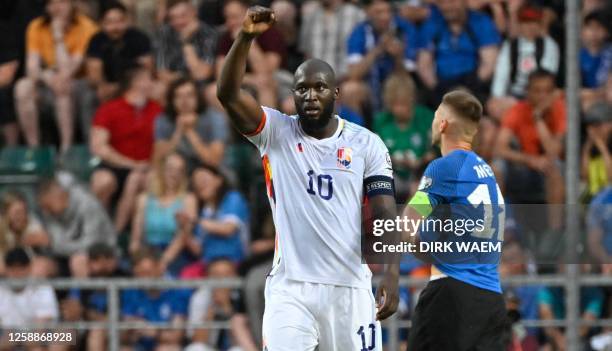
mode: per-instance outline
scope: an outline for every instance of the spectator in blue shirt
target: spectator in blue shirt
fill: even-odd
[[[604,265],[612,262],[612,186],[608,186],[593,198],[590,205],[587,218],[588,234],[588,244],[590,256],[594,258],[596,262]]]
[[[121,295],[121,316],[124,321],[159,322],[169,322],[180,324],[186,320],[189,295],[185,290],[131,289],[123,291]],[[183,330],[177,329],[166,329],[162,330],[131,330],[123,339],[129,344],[136,345],[136,349],[179,349],[183,338]],[[153,250],[143,249],[133,255],[133,268],[135,277],[143,279],[161,279],[163,271],[159,259]]]
[[[421,40],[418,58],[418,71],[424,84],[433,93],[431,102],[437,104],[443,94],[450,89],[459,86],[469,87],[479,98],[484,99],[488,91],[488,87],[494,72],[498,49],[501,39],[493,21],[485,14],[467,9],[466,0],[437,0],[428,20],[423,23],[420,35]]]
[[[246,254],[246,249],[249,242],[248,220],[249,214],[247,202],[238,191],[231,189],[227,177],[217,168],[202,165],[194,170],[192,177],[192,184],[195,193],[201,204],[201,212],[194,229],[180,225],[184,232],[186,248],[193,254],[200,256],[205,263],[211,262],[217,259],[226,258],[236,263],[242,261]]]
[[[380,96],[383,82],[391,73],[399,71],[414,71],[418,42],[418,34],[415,26],[398,16],[394,15],[392,5],[389,0],[368,0],[366,7],[367,20],[355,27],[348,40],[348,76],[350,80],[360,82],[365,80],[374,98],[373,104],[376,111],[381,105]]]
[[[581,41],[583,45],[580,52],[580,66],[582,78],[582,83],[584,88],[598,88],[602,86],[606,83],[608,72],[612,67],[612,56],[610,52],[612,48],[607,44],[610,34],[608,30],[608,20],[604,13],[597,12],[593,12],[584,17],[581,37]]]

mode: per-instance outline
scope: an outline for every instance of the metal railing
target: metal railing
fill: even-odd
[[[0,285],[14,287],[39,284],[53,287],[60,290],[73,288],[106,290],[108,301],[108,317],[106,322],[93,322],[87,321],[46,323],[48,324],[32,326],[33,328],[71,330],[108,329],[108,349],[112,351],[118,351],[120,347],[119,333],[123,330],[146,329],[230,329],[230,322],[222,322],[208,321],[196,324],[186,322],[181,324],[171,323],[156,323],[125,321],[121,321],[119,313],[120,309],[120,289],[175,289],[188,288],[192,289],[203,288],[243,288],[243,281],[237,278],[227,279],[171,280],[129,279],[125,278],[109,279],[64,279],[42,280],[1,280]],[[567,279],[565,275],[553,275],[531,276],[513,276],[502,281],[505,287],[530,285],[564,287]],[[407,320],[400,320],[397,313],[382,324],[388,331],[388,341],[385,349],[391,351],[399,350],[401,328],[410,328],[411,322]],[[597,275],[585,275],[579,277],[577,282],[579,286],[612,286],[612,277]],[[522,324],[527,327],[568,327],[568,319],[558,320],[521,320]],[[612,326],[612,319],[600,319],[595,321],[583,320],[577,320],[577,329],[581,326]],[[403,277],[399,280],[401,286],[412,287],[424,287],[428,280]],[[374,278],[374,287],[378,284],[380,278]]]

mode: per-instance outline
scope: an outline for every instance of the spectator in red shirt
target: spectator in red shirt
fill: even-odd
[[[150,71],[146,67],[137,66],[126,71],[121,85],[124,92],[121,97],[110,101],[102,105],[96,113],[91,131],[90,150],[103,161],[100,166],[93,174],[91,180],[92,190],[103,204],[108,208],[117,194],[121,194],[116,208],[115,225],[117,232],[122,232],[129,220],[137,195],[143,188],[153,148],[153,131],[155,119],[162,110],[160,106],[148,97],[153,83]]]
[[[503,171],[505,177],[513,180],[507,184],[508,188],[507,193],[514,193],[524,191],[533,192],[533,186],[539,183],[543,185],[547,203],[554,204],[561,204],[564,198],[564,184],[560,165],[563,149],[563,139],[566,132],[566,112],[563,98],[556,92],[555,81],[555,75],[547,71],[537,70],[530,75],[527,90],[526,100],[520,101],[507,112],[503,119],[497,143],[497,154],[506,161],[507,167]],[[510,147],[514,138],[519,144],[518,149]],[[521,187],[515,191],[510,191],[512,187]],[[561,224],[555,220],[551,225]]]
[[[286,58],[287,51],[282,34],[276,28],[272,28],[256,38],[253,44],[252,48],[249,52],[247,64],[247,72],[243,83],[256,87],[258,92],[259,99],[264,106],[276,107],[278,102],[277,97],[277,87],[274,79],[274,75],[283,65]],[[242,27],[242,23],[248,8],[248,3],[243,0],[230,0],[225,3],[223,12],[225,19],[225,24],[226,32],[221,35],[218,42],[216,64],[217,77],[219,75],[227,54],[232,45],[234,40]]]

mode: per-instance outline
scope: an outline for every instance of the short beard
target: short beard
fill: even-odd
[[[334,110],[334,104],[330,104],[329,106],[325,106],[320,115],[318,119],[312,119],[308,117],[305,117],[305,114],[303,110],[296,105],[296,110],[298,111],[299,121],[302,127],[306,131],[315,131],[320,130],[326,127],[332,118]]]

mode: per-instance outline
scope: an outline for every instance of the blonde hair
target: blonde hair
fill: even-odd
[[[17,202],[23,202],[27,204],[25,197],[19,192],[12,191],[4,193],[0,199],[0,254],[4,253],[14,247],[18,243],[19,238],[13,237],[9,237],[10,235],[9,223],[7,213],[10,207]]]
[[[414,81],[409,74],[400,73],[398,74],[393,74],[385,81],[383,89],[383,100],[386,107],[389,108],[393,103],[395,101],[399,99],[410,103],[411,105],[415,103],[416,97],[416,89]]]
[[[164,169],[168,160],[172,157],[176,156],[180,158],[183,162],[183,169],[181,177],[177,191],[177,195],[183,195],[187,193],[189,180],[188,181],[186,166],[186,161],[180,154],[176,153],[171,153],[160,159],[158,164],[153,172],[151,181],[149,183],[148,192],[158,197],[163,196],[167,190],[167,185],[165,181]]]

